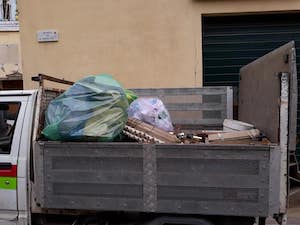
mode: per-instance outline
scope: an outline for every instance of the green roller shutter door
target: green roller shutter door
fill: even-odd
[[[231,16],[203,17],[202,23],[203,45],[203,78],[204,86],[231,85],[238,86],[239,80],[239,69],[250,62],[278,47],[294,39],[296,44],[298,79],[298,87],[300,86],[300,13],[290,13],[286,14],[251,15]],[[298,103],[297,136],[300,137],[300,96],[298,96]],[[298,157],[300,157],[300,146],[298,143],[297,152]],[[300,94],[299,87],[298,89],[298,95]]]

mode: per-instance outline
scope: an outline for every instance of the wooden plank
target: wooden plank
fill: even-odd
[[[32,81],[36,81],[39,82],[42,87],[44,86],[44,80],[47,80],[52,82],[61,83],[59,84],[73,85],[74,83],[73,81],[69,81],[64,79],[61,79],[47,75],[43,74],[38,74],[38,76],[32,77]]]
[[[224,133],[213,134],[209,134],[207,139],[208,141],[223,140],[233,140],[248,139],[252,138],[252,139],[259,136],[260,135],[260,131],[257,129],[250,129],[252,130],[240,131]]]
[[[146,140],[148,135],[154,138],[155,139],[161,140],[163,144],[164,143],[180,143],[180,140],[174,135],[169,134],[169,133],[162,130],[158,128],[143,122],[137,119],[129,118],[126,124],[130,127],[145,134],[143,136]],[[162,143],[161,142],[157,142],[160,143]]]
[[[270,145],[271,143],[267,140],[262,141],[258,141],[250,139],[243,139],[239,140],[217,140],[210,143],[213,144],[235,144],[252,145]]]

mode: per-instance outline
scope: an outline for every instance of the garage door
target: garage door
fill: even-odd
[[[203,67],[204,71],[203,78],[205,86],[228,85],[238,86],[239,80],[239,69],[244,65],[280,46],[292,40],[296,43],[298,79],[298,87],[299,87],[300,71],[300,14],[287,14],[254,15],[236,16],[226,16],[210,17],[212,16],[203,17],[202,23],[203,35]],[[298,103],[297,129],[298,137],[300,137],[300,96],[298,96]],[[297,154],[300,159],[300,146],[298,143]],[[299,88],[298,89],[298,95],[300,94]]]

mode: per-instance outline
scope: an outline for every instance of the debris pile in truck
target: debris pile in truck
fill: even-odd
[[[208,141],[206,142],[221,141],[237,140],[246,139],[254,139],[260,136],[260,131],[257,129],[250,129],[252,130],[240,131],[232,131],[219,133],[213,134],[209,134],[206,140]]]
[[[225,119],[223,123],[223,130],[226,131],[241,131],[254,129],[254,125],[240,121],[236,120],[229,119]]]
[[[188,132],[178,129],[174,129],[170,115],[163,102],[157,97],[138,97],[134,92],[123,88],[120,84],[109,75],[98,75],[84,78],[75,83],[66,91],[61,95],[50,102],[47,109],[45,119],[46,125],[42,133],[47,138],[51,140],[70,141],[112,141],[119,137],[124,141],[129,139],[143,143],[172,143],[195,144],[203,143],[210,144],[250,144],[258,140],[267,144],[269,143],[266,138],[262,139],[261,132],[252,125],[237,120],[225,119],[223,123],[223,130],[199,130]]]
[[[254,126],[251,124],[245,123],[241,121],[225,119],[223,125],[223,130],[203,130],[197,131],[196,136],[200,142],[204,142],[208,144],[249,144],[258,142],[262,143],[267,144],[269,143],[267,139],[263,137],[261,133],[258,129],[254,129]],[[194,137],[194,140],[190,143],[196,142]],[[187,137],[192,135],[190,134],[185,136]],[[186,139],[185,142],[186,144]]]
[[[255,129],[254,125],[250,124],[240,121],[228,119],[225,119],[223,123],[223,131],[219,132],[211,133],[207,134],[206,143],[221,144],[250,144],[250,142],[255,141],[261,139],[261,132],[257,129]]]
[[[134,118],[129,118],[123,131],[124,134],[129,137],[139,142],[150,143],[180,143],[181,141],[174,135],[170,134],[167,132],[156,127],[139,120]]]
[[[154,126],[148,124],[137,119],[129,118],[123,131],[123,134],[132,139],[139,142],[146,143],[174,143],[195,144],[199,143],[214,144],[253,144],[257,143],[266,144],[270,144],[267,138],[261,136],[261,132],[257,129],[244,130],[240,131],[217,130],[213,131],[207,130],[202,130],[195,132],[197,134],[180,132],[176,133],[172,132],[166,132]]]

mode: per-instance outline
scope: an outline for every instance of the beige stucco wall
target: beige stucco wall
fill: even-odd
[[[20,42],[20,36],[19,32],[8,32],[0,31],[0,44],[19,44]]]
[[[251,13],[263,11],[284,11],[300,9],[300,0],[172,0],[91,0],[87,1],[69,0],[42,1],[38,0],[19,0],[21,28],[21,42],[25,88],[32,88],[36,86],[30,81],[31,76],[38,73],[42,73],[72,80],[76,80],[86,75],[104,73],[113,74],[126,88],[143,87],[193,87],[202,85],[201,23],[201,14],[246,13]],[[42,29],[57,29],[59,33],[59,41],[55,43],[37,43],[36,32]]]
[[[11,59],[16,57],[17,59],[18,57],[18,68],[16,67],[13,68],[13,70],[17,69],[18,71],[18,72],[22,73],[21,55],[20,52],[21,51],[20,46],[20,34],[19,32],[11,31],[0,31],[0,45],[7,45],[12,45],[10,44],[17,45],[18,47],[18,52],[13,52],[17,54],[16,55],[10,56],[7,57],[8,60],[11,64]],[[6,57],[7,51],[4,52],[0,52],[0,60]],[[0,77],[4,75],[5,75],[2,70],[0,73]],[[10,73],[10,71],[8,71],[6,72]],[[1,46],[0,47],[1,50]],[[15,61],[14,59],[13,61]]]

